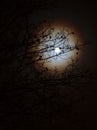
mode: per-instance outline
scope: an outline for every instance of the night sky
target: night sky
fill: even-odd
[[[96,121],[96,115],[97,109],[96,105],[97,83],[97,35],[97,28],[96,30],[97,22],[97,14],[96,3],[90,2],[81,2],[83,1],[74,2],[59,0],[61,1],[49,0],[48,1],[42,0],[26,0],[18,2],[9,0],[7,1],[4,0],[0,5],[0,60],[1,58],[0,67],[0,120],[1,118],[0,126],[0,130],[5,130],[10,129],[14,130],[29,129],[27,130],[34,129],[52,130],[56,129],[60,130],[64,129],[77,130],[97,130]],[[30,56],[28,56],[28,41],[33,39],[34,35],[32,35],[37,26],[44,21],[54,20],[52,19],[56,20],[67,21],[76,29],[86,45],[82,49],[83,54],[82,55],[77,68],[74,68],[73,72],[69,70],[67,76],[63,74],[63,77],[59,78],[52,77],[48,76],[44,76],[45,70],[41,73],[36,69],[34,65]]]

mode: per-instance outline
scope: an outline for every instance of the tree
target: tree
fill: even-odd
[[[64,56],[71,52],[75,51],[76,49],[76,55],[78,55],[81,48],[82,47],[86,45],[86,43],[83,43],[79,44],[79,41],[76,41],[74,44],[70,43],[70,37],[77,34],[74,33],[76,32],[69,32],[69,31],[64,29],[64,27],[60,30],[56,31],[56,28],[52,26],[49,22],[46,21],[40,25],[34,25],[33,33],[32,31],[29,36],[30,36],[27,42],[28,46],[27,53],[28,57],[32,58],[31,59],[31,63],[34,64],[41,63],[41,64],[43,68],[41,72],[42,73],[44,73],[48,71],[48,67],[43,67],[45,63],[51,63],[52,61],[56,61],[58,58],[64,60],[71,60],[71,65],[69,65],[69,68],[72,67],[71,71],[75,66],[76,63],[77,65],[78,59],[74,60],[73,60],[71,56]],[[56,73],[57,69],[55,72]]]

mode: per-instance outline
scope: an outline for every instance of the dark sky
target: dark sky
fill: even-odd
[[[91,43],[84,51],[83,63],[81,63],[86,65],[87,67],[96,69],[97,62],[95,58],[93,57],[96,57],[97,40],[96,33],[97,35],[96,24],[97,23],[96,16],[96,4],[92,2],[86,2],[78,1],[80,2],[68,1],[57,1],[57,2],[53,0],[54,1],[48,0],[49,1],[38,0],[32,1],[32,0],[21,2],[14,1],[14,2],[10,0],[11,1],[3,1],[3,3],[1,5],[1,12],[0,25],[1,31],[0,29],[1,34],[6,31],[6,27],[8,27],[10,28],[11,23],[10,23],[11,21],[15,23],[15,19],[17,21],[20,19],[24,19],[22,18],[26,15],[32,17],[30,21],[36,23],[45,19],[51,19],[55,17],[56,19],[56,17],[60,19],[61,18],[65,19],[71,22],[72,23],[74,23],[79,30],[83,36],[85,40],[85,42],[87,42]]]
[[[1,61],[0,66],[0,119],[2,120],[0,123],[0,130],[4,130],[9,129],[15,130],[28,129],[28,130],[36,128],[37,129],[49,130],[53,129],[60,130],[64,129],[77,130],[96,130],[96,120],[97,106],[96,102],[97,88],[97,38],[97,13],[96,3],[91,2],[87,1],[80,1],[74,2],[76,1],[52,0],[47,1],[43,0],[27,0],[21,1],[13,0],[3,0],[0,5],[0,57]],[[89,70],[84,73],[79,73],[79,75],[74,75],[70,77],[61,79],[53,80],[47,80],[43,79],[36,82],[32,80],[33,74],[35,72],[30,60],[26,56],[25,52],[26,44],[27,43],[22,40],[26,41],[25,29],[26,17],[31,20],[28,21],[36,23],[41,21],[46,18],[47,19],[56,17],[66,19],[78,27],[84,38],[86,42],[91,43],[84,48],[84,53],[82,61],[83,69],[85,68]],[[39,77],[37,73],[35,73],[38,80]],[[25,57],[21,57],[22,54]]]

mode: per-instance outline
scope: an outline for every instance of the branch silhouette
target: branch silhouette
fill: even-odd
[[[58,56],[63,56],[61,55],[66,54],[71,51],[75,50],[75,49],[79,51],[79,45],[76,45],[76,42],[75,45],[71,45],[69,42],[69,40],[70,36],[76,34],[73,32],[67,32],[63,29],[64,30],[57,32],[55,35],[55,28],[51,28],[49,24],[48,26],[50,27],[46,27],[46,29],[41,28],[44,30],[42,31],[37,35],[34,37],[33,38],[31,42],[30,40],[29,48],[32,50],[28,52],[28,57],[29,55],[32,59],[32,63],[42,61],[48,61],[46,60],[51,59]],[[59,48],[60,49],[60,53],[56,54],[58,53],[55,53],[55,48]]]

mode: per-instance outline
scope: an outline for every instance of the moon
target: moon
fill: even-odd
[[[61,52],[60,48],[58,47],[55,48],[55,53],[58,54]]]

